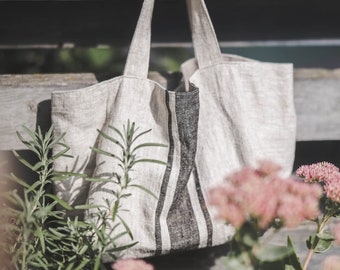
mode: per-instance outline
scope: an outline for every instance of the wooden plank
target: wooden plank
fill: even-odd
[[[336,140],[340,140],[340,69],[331,70],[321,69],[297,69],[295,72],[295,81],[294,85],[295,91],[294,97],[297,115],[297,141]]]
[[[45,75],[0,75],[0,113],[1,117],[0,124],[0,150],[21,149],[23,146],[15,134],[16,131],[21,129],[21,125],[25,125],[34,130],[38,124],[42,129],[46,129],[51,125],[50,106],[51,92],[55,90],[64,90],[82,88],[98,82],[93,74],[47,74]]]
[[[96,82],[94,75],[90,74],[84,75],[70,74],[66,75],[60,74],[58,75],[0,75],[0,112],[2,116],[0,123],[0,149],[10,149],[15,148],[20,149],[21,145],[17,140],[15,136],[15,131],[19,129],[22,124],[27,125],[32,128],[36,126],[37,120],[42,127],[46,127],[50,125],[49,106],[50,92],[57,89],[72,89],[81,88]],[[340,140],[340,69],[331,70],[321,69],[296,69],[294,86],[295,90],[295,103],[297,114],[297,141],[334,140]]]
[[[110,1],[0,1],[0,47],[5,48],[32,46],[42,47],[83,46],[96,46],[105,44],[110,46],[125,45],[129,44],[134,30],[142,2],[138,0],[113,0]],[[340,39],[340,18],[337,0],[312,1],[308,0],[289,0],[283,1],[261,0],[236,0],[230,1],[210,0],[206,2],[216,29],[220,42],[233,41],[272,40],[331,39]],[[185,4],[184,0],[156,0],[153,22],[153,42],[158,43],[179,43],[191,41]]]

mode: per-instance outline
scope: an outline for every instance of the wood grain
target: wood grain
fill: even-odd
[[[47,74],[43,75],[0,75],[0,149],[7,150],[14,148],[19,149],[22,147],[20,143],[16,138],[15,133],[23,124],[33,129],[38,124],[43,127],[47,128],[50,124],[50,113],[49,109],[50,95],[53,90],[76,89],[88,86],[97,82],[93,74]],[[297,141],[336,140],[340,140],[340,69],[331,70],[321,69],[295,69],[294,96],[297,115]]]
[[[0,75],[0,150],[22,149],[23,146],[16,136],[16,131],[21,130],[21,126],[24,125],[34,130],[38,124],[43,129],[47,129],[51,124],[50,106],[51,92],[55,90],[61,90],[76,89],[88,86],[98,82],[93,74],[50,74],[38,75]]]
[[[297,115],[297,141],[310,141],[333,140],[340,140],[340,69],[331,70],[321,69],[297,69],[295,72],[294,93],[295,104]]]

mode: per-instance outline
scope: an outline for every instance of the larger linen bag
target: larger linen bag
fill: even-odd
[[[296,119],[293,100],[292,64],[264,63],[231,55],[222,55],[205,5],[204,0],[187,0],[196,58],[188,61],[182,65],[183,80],[173,92],[154,81],[147,79],[151,32],[151,22],[154,0],[145,0],[130,49],[123,75],[84,89],[53,92],[52,97],[52,118],[56,135],[66,131],[65,143],[69,145],[74,159],[60,158],[54,165],[56,170],[61,171],[66,169],[95,176],[107,175],[119,169],[108,157],[91,152],[90,147],[94,146],[118,154],[120,150],[116,145],[99,138],[97,128],[111,134],[108,125],[120,128],[130,119],[142,130],[153,129],[140,141],[166,144],[169,148],[143,148],[139,156],[166,161],[169,166],[161,166],[157,164],[136,165],[133,176],[138,185],[144,186],[157,195],[158,201],[139,189],[131,189],[132,197],[123,201],[123,208],[130,210],[120,214],[127,223],[138,244],[124,253],[124,257],[144,257],[186,249],[192,249],[222,244],[232,237],[234,229],[214,219],[214,213],[207,202],[209,189],[221,183],[227,174],[245,165],[255,165],[259,159],[269,159],[281,165],[286,175],[290,175],[294,157]],[[73,178],[55,185],[57,194],[72,205],[84,203],[99,205],[106,199],[113,200],[111,192],[118,188],[113,184],[89,184],[81,178]],[[120,239],[122,245],[130,242],[129,236]]]

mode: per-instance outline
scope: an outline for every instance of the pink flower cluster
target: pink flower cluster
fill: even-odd
[[[318,182],[323,184],[326,197],[335,202],[340,203],[340,175],[339,168],[332,164],[327,162],[321,162],[316,164],[306,165],[302,166],[296,171],[297,175],[305,179],[305,182],[313,183]]]
[[[340,223],[336,225],[333,229],[333,235],[335,239],[335,243],[339,245],[340,245]]]
[[[278,176],[280,167],[273,163],[268,161],[261,161],[258,169],[246,167],[239,171],[227,177],[226,182],[222,185],[212,189],[209,198],[210,204],[216,206],[218,213],[218,218],[225,220],[236,228],[240,227],[245,221],[251,218],[255,218],[262,229],[266,228],[275,218],[280,218],[287,227],[294,227],[306,219],[315,219],[319,213],[318,201],[322,193],[322,188],[318,185],[310,185],[290,179],[283,179]]]
[[[337,168],[334,164],[327,162],[320,162],[314,164],[308,165],[304,165],[298,168],[296,172],[297,175],[304,178],[306,182],[326,182],[332,179],[334,173],[338,173],[339,172],[339,168]]]
[[[122,259],[117,261],[112,265],[112,269],[117,270],[154,270],[154,267],[151,265],[142,260],[136,259]]]

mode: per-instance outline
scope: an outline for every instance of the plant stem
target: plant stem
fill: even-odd
[[[335,212],[334,206],[333,209],[330,210],[329,213],[325,214],[318,226],[317,231],[317,233],[322,233],[324,229],[328,222]],[[315,238],[312,244],[311,243],[311,248],[310,248],[304,263],[303,270],[307,270],[307,268],[310,262],[312,256],[314,252],[316,246],[318,245],[319,239],[320,238],[316,237]]]
[[[311,248],[308,253],[303,266],[303,270],[307,270],[307,268],[311,259],[312,256],[314,252],[314,250],[315,249]]]

